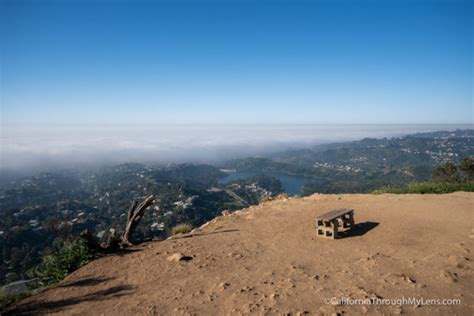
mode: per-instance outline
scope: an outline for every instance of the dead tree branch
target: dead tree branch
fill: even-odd
[[[122,245],[132,245],[132,242],[130,241],[130,237],[133,233],[136,227],[139,223],[144,214],[145,209],[152,204],[155,199],[155,195],[149,195],[139,204],[134,200],[128,212],[127,222],[125,230],[121,238]]]
[[[106,243],[100,244],[88,230],[83,231],[80,235],[86,242],[89,249],[95,252],[109,253],[118,251],[120,248],[132,245],[134,244],[129,240],[135,229],[139,223],[144,214],[145,209],[152,204],[155,199],[155,195],[148,195],[140,204],[135,200],[133,201],[131,206],[128,211],[127,222],[124,232],[120,238],[121,239],[117,238],[115,234],[116,230],[114,228]]]

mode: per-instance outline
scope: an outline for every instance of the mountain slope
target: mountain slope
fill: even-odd
[[[262,314],[300,313],[319,314],[343,313],[354,314],[366,313],[446,314],[474,314],[473,246],[474,242],[474,193],[455,193],[443,195],[317,195],[272,201],[225,216],[218,217],[190,235],[159,242],[143,244],[127,254],[109,256],[96,260],[72,274],[63,282],[18,304],[12,313],[105,314],[187,314],[214,315],[247,313]],[[338,207],[353,207],[358,228],[352,236],[337,240],[326,240],[315,236],[314,219],[317,215]],[[335,297],[398,299],[403,297],[461,299],[462,305],[444,306],[355,306],[326,304],[325,300]],[[174,252],[190,256],[192,260],[172,261]]]

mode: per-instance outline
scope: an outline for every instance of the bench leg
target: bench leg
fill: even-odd
[[[336,239],[338,236],[338,232],[339,222],[337,221],[332,221],[332,223],[333,235],[332,239]]]
[[[347,228],[352,228],[354,225],[354,218],[353,213],[350,213],[343,216],[342,221],[343,222],[342,226],[344,229]]]
[[[317,224],[317,235],[320,237],[328,238],[333,239],[335,238],[335,230],[333,222],[323,221],[319,221],[318,219]],[[336,221],[336,225],[337,227],[337,223]],[[337,229],[336,227],[336,231],[337,233]]]

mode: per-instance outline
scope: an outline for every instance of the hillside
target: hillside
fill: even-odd
[[[308,197],[276,200],[216,218],[188,236],[182,236],[160,242],[142,244],[126,254],[109,256],[96,260],[72,274],[67,279],[45,291],[23,301],[11,310],[12,314],[44,313],[109,315],[158,314],[197,314],[201,315],[306,313],[311,314],[358,314],[362,313],[444,314],[472,315],[474,311],[473,245],[474,241],[474,193],[454,193],[443,195],[314,195]],[[338,240],[326,240],[315,236],[314,219],[317,215],[338,207],[354,208],[358,228],[351,236]],[[401,297],[461,299],[462,305],[442,306],[337,306],[326,304],[325,300],[335,297],[396,299]],[[172,261],[174,253],[186,254],[188,260]]]
[[[271,172],[302,176],[315,179],[316,181],[305,184],[302,191],[305,196],[315,193],[366,193],[386,185],[402,186],[414,181],[426,181],[431,178],[434,167],[447,162],[457,162],[463,158],[474,156],[474,129],[452,131],[442,131],[427,133],[421,133],[389,138],[366,138],[359,140],[340,143],[323,144],[304,149],[288,150],[282,152],[270,153],[262,157],[252,157],[232,160],[225,163],[224,168],[233,168],[239,171]]]
[[[368,138],[356,141],[319,145],[308,148],[274,153],[261,157],[250,157],[219,163],[215,165],[186,163],[180,164],[140,163],[107,164],[100,166],[58,168],[17,178],[0,187],[0,250],[4,258],[0,262],[0,286],[28,278],[34,278],[36,267],[40,264],[42,255],[49,252],[59,240],[58,236],[77,235],[86,228],[100,241],[107,241],[110,227],[123,227],[126,213],[132,200],[151,194],[157,196],[152,212],[144,218],[135,235],[138,240],[164,239],[168,237],[172,228],[179,223],[187,222],[197,227],[216,217],[224,210],[236,210],[258,203],[269,196],[275,196],[283,191],[291,195],[310,195],[314,193],[367,193],[387,186],[403,187],[415,181],[426,181],[432,179],[435,170],[443,163],[458,163],[470,157],[470,167],[463,169],[466,174],[471,173],[474,181],[474,129],[415,134],[400,137],[376,139]]]

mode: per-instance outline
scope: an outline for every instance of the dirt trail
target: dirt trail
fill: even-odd
[[[474,315],[474,193],[456,193],[444,195],[317,195],[273,201],[217,218],[194,232],[189,238],[179,237],[164,241],[144,244],[125,255],[108,256],[95,261],[77,271],[59,284],[20,303],[12,313],[52,313],[84,315],[185,314],[211,315],[244,314],[279,314],[283,313],[321,315],[339,313],[348,315],[373,314]],[[339,207],[354,208],[358,228],[352,236],[335,241],[315,237],[314,218],[320,214]],[[390,299],[413,298],[436,299],[461,299],[461,305],[435,306],[354,306],[325,304],[326,299],[345,297],[355,299],[369,298]],[[178,261],[168,257],[176,253],[192,256],[191,260]]]

